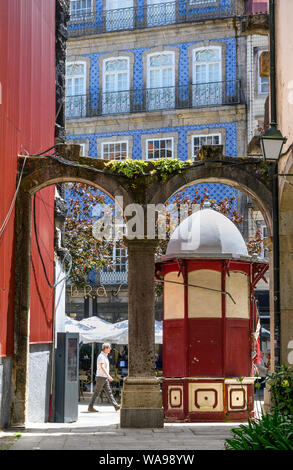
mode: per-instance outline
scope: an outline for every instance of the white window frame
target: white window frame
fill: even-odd
[[[194,151],[194,139],[197,138],[202,138],[215,137],[219,137],[219,144],[214,144],[217,145],[222,145],[222,137],[221,133],[215,133],[211,134],[205,134],[195,135],[197,134],[192,135],[192,143],[191,141],[192,146],[191,153],[192,151],[191,159],[194,160],[198,157],[197,156]],[[207,144],[202,144],[205,145]]]
[[[193,106],[197,107],[206,106],[217,106],[222,104],[223,83],[222,82],[222,46],[209,46],[205,47],[193,48],[192,59],[192,100]],[[209,66],[208,65],[219,63],[219,79],[216,81],[207,81],[207,79],[203,82],[196,82],[196,68],[197,64]],[[219,53],[219,59],[215,61],[197,62],[195,59],[198,52],[207,50],[217,50]]]
[[[219,57],[219,61],[218,61],[220,65],[219,71],[219,75],[220,79],[219,82],[222,82],[222,47],[220,46],[209,46],[205,47],[193,48],[192,59],[192,83],[193,85],[202,84],[199,82],[198,84],[196,81],[196,75],[195,71],[196,65],[197,63],[204,64],[210,64],[213,62],[196,62],[195,59],[196,53],[201,51],[208,50],[217,50],[220,52]],[[215,83],[213,82],[203,82],[206,83]]]
[[[79,10],[79,14],[72,17],[72,4],[82,0],[70,0],[70,16],[71,20],[75,21],[79,19],[82,19],[93,14],[94,8],[94,4],[93,0],[89,0],[91,3],[90,11],[86,10],[86,13],[82,14],[83,10]]]
[[[258,79],[258,94],[263,95],[267,95],[269,94],[269,90],[267,91],[262,91],[262,78],[267,78],[265,77],[261,77],[260,74],[260,57],[263,52],[267,52],[267,50],[261,50],[259,51],[258,52],[258,58],[257,65],[258,71],[257,69]],[[269,78],[268,80],[268,88],[269,86]]]
[[[78,146],[79,144],[82,150],[81,151],[81,156],[86,156],[86,152],[85,154],[86,148],[86,144],[84,143],[79,143]]]
[[[107,93],[106,88],[106,75],[110,75],[114,72],[107,72],[106,69],[106,64],[107,62],[116,60],[125,59],[127,60],[127,66],[128,64],[127,71],[125,68],[125,73],[126,71],[128,72],[127,81],[127,89],[123,90],[117,90],[113,91],[113,93],[121,91],[129,91],[130,85],[130,61],[128,56],[116,56],[112,57],[109,57],[103,60],[103,93]],[[120,72],[116,71],[116,74]]]
[[[78,61],[72,61],[66,62],[66,72],[65,81],[66,85],[65,92],[65,111],[67,119],[72,119],[84,117],[86,116],[87,100],[87,62],[80,60]],[[83,78],[83,90],[82,94],[70,94],[72,95],[67,94],[67,80],[70,78],[67,74],[67,66],[73,66],[76,65],[84,65],[84,71],[83,75],[72,76],[75,78]],[[70,103],[69,109],[71,112],[66,109],[66,101]],[[75,113],[74,108],[81,112]]]
[[[113,243],[111,256],[110,254],[109,257],[111,260],[111,267],[109,266],[110,267],[107,266],[103,268],[103,273],[127,273],[128,271],[128,255],[127,248],[118,247],[116,242],[114,241]],[[121,256],[119,256],[121,254],[121,250],[124,250],[125,263],[121,263]],[[125,267],[125,271],[121,271],[121,265]],[[118,267],[119,265],[120,269],[118,272],[117,270],[117,265]],[[117,252],[119,249],[120,251],[119,255],[118,256]],[[117,261],[117,258],[119,258],[119,261]],[[110,268],[112,267],[113,269]]]
[[[146,139],[145,146],[146,144],[146,158],[144,159],[151,161],[158,160],[156,159],[163,158],[169,158],[171,157],[148,158],[148,142],[153,141],[171,140],[172,144],[171,153],[172,151],[172,156],[171,158],[174,158],[174,137],[163,137],[159,138],[153,137],[155,138],[150,138]]]
[[[107,58],[103,60],[103,66],[102,89],[102,114],[113,114],[128,113],[130,109],[130,60],[129,56],[113,56]],[[127,72],[127,82],[126,89],[120,90],[106,91],[106,76],[114,73],[112,72],[106,72],[106,66],[107,62],[124,59],[128,60],[127,61],[127,71],[125,68],[124,72]],[[125,102],[124,104],[125,108],[119,104],[119,97],[125,98]],[[117,76],[119,72],[123,72],[124,71],[115,71],[115,75]],[[115,105],[115,95],[118,99]],[[111,93],[114,94],[112,103]],[[115,80],[117,86],[117,77]],[[122,95],[124,92],[125,96]]]
[[[151,57],[162,55],[172,55],[173,64],[172,65],[172,78],[173,88],[175,85],[175,52],[166,50],[167,51],[162,51],[148,54],[147,57],[147,89],[150,89],[150,71],[151,73],[150,61]],[[162,70],[165,68],[170,68],[170,64],[166,66],[162,66],[152,67],[153,68],[159,68],[157,69]],[[155,87],[154,88],[154,89],[158,88],[162,88],[159,86]]]
[[[122,140],[120,141],[112,141],[102,142],[101,145],[101,158],[104,159],[105,159],[104,152],[104,146],[107,145],[116,145],[120,144],[120,145],[125,143],[126,145],[126,155],[125,159],[128,158],[129,152],[129,144],[128,140]],[[121,158],[120,158],[119,160],[125,160]],[[118,158],[115,158],[115,160],[118,160]]]
[[[83,65],[84,67],[84,71],[83,76],[82,75],[73,77],[77,78],[75,77],[80,78],[82,76],[83,78],[84,80],[84,84],[83,89],[84,87],[83,94],[81,95],[86,95],[86,91],[87,73],[87,62],[85,61],[80,60],[78,61],[72,61],[66,62],[66,72],[68,66],[77,65]],[[67,79],[69,78],[67,74],[66,75],[66,85],[67,85]],[[66,96],[81,96],[79,95],[67,95],[66,93]],[[67,90],[67,86],[66,86],[66,90]]]
[[[148,54],[146,63],[147,67],[147,78],[146,83],[147,87],[146,96],[146,103],[148,111],[159,109],[173,109],[175,106],[175,94],[176,96],[175,87],[175,52],[167,50],[166,51],[162,51]],[[150,67],[151,58],[159,55],[169,55],[172,59],[172,65]],[[168,86],[163,86],[162,79],[162,71],[171,67],[172,73],[172,85]],[[151,70],[155,70],[161,71],[161,82],[155,87],[151,87]]]

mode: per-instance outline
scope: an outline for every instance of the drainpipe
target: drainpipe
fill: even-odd
[[[252,73],[252,37],[253,36],[249,35],[248,40],[248,62],[249,66],[248,71],[249,94],[249,117],[248,142],[252,139],[253,135],[252,123],[253,121],[253,110],[252,89],[253,85],[252,80],[253,82]]]
[[[280,269],[279,236],[279,198],[278,175],[278,162],[277,160],[274,166],[273,183],[273,265],[274,273],[273,277],[274,281],[274,315],[275,367],[280,366],[280,286]],[[277,115],[276,92],[276,71],[275,48],[275,0],[269,0],[269,7],[270,33],[270,96],[271,118],[271,127],[277,127]]]

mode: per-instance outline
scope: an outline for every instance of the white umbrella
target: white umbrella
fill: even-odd
[[[118,344],[128,344],[128,320],[126,320],[113,324],[112,327],[112,342]],[[158,321],[155,321],[155,344],[162,344],[163,335],[162,332],[162,322]]]
[[[80,321],[80,324],[85,326],[89,328],[101,328],[112,324],[96,316],[90,316],[92,317],[84,318],[84,319]]]
[[[68,332],[75,333],[79,333],[79,338],[80,342],[94,342],[93,329],[85,325],[80,322],[73,319],[67,316],[66,315],[65,322],[65,331]]]
[[[98,343],[109,342],[117,344],[128,344],[128,320],[121,321],[113,324],[95,316],[94,316],[81,320],[80,322],[70,319],[65,323],[66,331],[79,332],[81,341],[85,343],[98,342]],[[155,321],[155,344],[162,344],[162,322],[159,321]]]
[[[91,327],[91,337],[94,338],[94,342],[102,343],[107,342],[115,342],[117,334],[113,328],[113,324],[94,316],[84,319],[80,323],[84,326]],[[87,343],[92,341],[85,340]]]

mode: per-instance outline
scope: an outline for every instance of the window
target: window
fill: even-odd
[[[221,63],[221,47],[209,47],[207,48],[201,48],[193,51],[193,83],[192,87],[193,91],[193,106],[207,106],[221,104],[222,100]]]
[[[78,117],[82,117],[86,115],[86,65],[84,62],[68,63],[66,69],[66,117],[71,118]]]
[[[173,156],[173,138],[168,138],[170,139],[147,139],[146,142],[146,158],[151,160],[153,159],[168,158],[172,158]]]
[[[115,244],[113,247],[112,257],[113,265],[115,272],[126,272],[127,270],[127,250],[118,246]]]
[[[93,6],[92,4],[92,0],[71,0],[70,5],[70,19],[74,21],[74,20],[86,18],[86,17],[91,15],[93,11],[92,10]]]
[[[86,155],[85,151],[86,153],[86,144],[84,143],[79,143],[79,144],[81,148],[81,156],[85,156]]]
[[[265,51],[258,51],[258,93],[261,94],[268,94],[269,92],[269,78],[267,77],[261,77],[260,74],[260,58],[261,54]]]
[[[102,158],[109,160],[122,160],[127,158],[128,156],[128,142],[126,141],[122,141],[120,142],[115,142],[103,143],[102,146]]]
[[[133,19],[134,19],[134,15],[133,0],[123,0],[123,2],[120,0],[106,0],[106,27],[107,31],[123,30],[128,29],[132,29],[134,24]]]
[[[267,77],[259,77],[259,94],[268,94],[269,92],[269,78]]]
[[[110,262],[108,266],[104,267],[103,271],[108,273],[113,272],[127,272],[127,249],[119,247],[119,246],[116,242],[111,249],[111,253],[109,257],[111,261]]]
[[[130,103],[129,90],[129,57],[120,57],[118,58],[112,58],[104,60],[103,86],[102,103],[102,108],[103,114],[122,113],[129,112]]]
[[[175,1],[165,0],[147,0],[147,22],[148,26],[156,26],[175,23],[175,5],[176,5]]]
[[[174,52],[161,52],[154,54],[148,55],[147,60],[147,109],[150,110],[174,108],[175,104],[175,56]]]
[[[127,249],[119,247],[119,242],[115,242],[110,252],[109,259],[109,264],[105,267],[104,267],[100,273],[100,280],[101,284],[127,284],[128,270]]]
[[[193,136],[192,139],[192,159],[196,159],[197,158],[197,154],[200,149],[202,145],[220,145],[221,143],[221,134],[211,134],[209,135],[201,135]]]

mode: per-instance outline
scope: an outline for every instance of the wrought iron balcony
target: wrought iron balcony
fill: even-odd
[[[100,271],[99,273],[100,279],[100,283],[101,285],[116,284],[127,284],[128,282],[128,271],[122,272],[111,271],[107,272]]]
[[[128,113],[147,112],[159,110],[165,110],[191,108],[197,108],[240,104],[243,100],[241,98],[241,88],[239,79],[230,81],[204,83],[175,87],[153,88],[91,94],[66,97],[66,118],[69,119]]]
[[[178,0],[172,2],[143,6],[106,10],[102,12],[94,11],[90,13],[75,15],[71,15],[70,21],[68,29],[69,37],[74,37],[97,34],[116,31],[131,30],[178,23],[199,22],[211,19],[234,17],[242,12],[237,12],[237,0],[231,0],[220,6],[217,0],[203,0],[193,5],[184,0]]]

